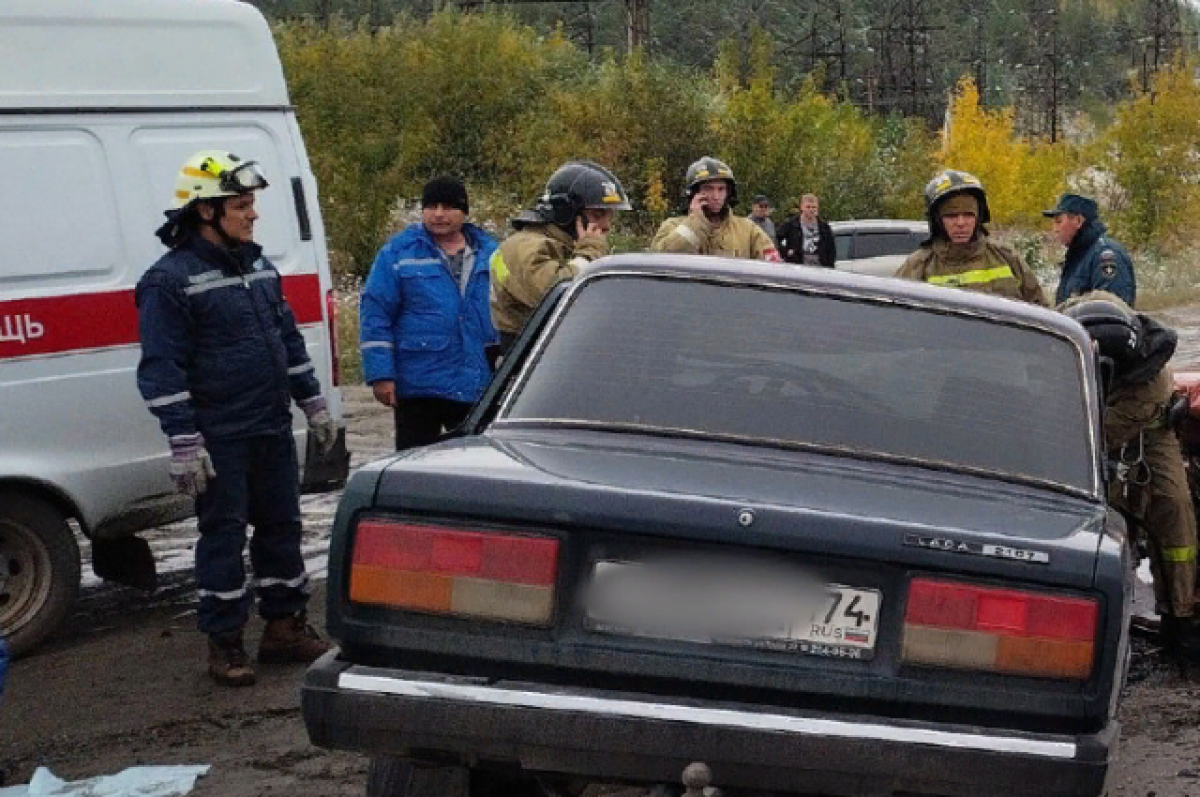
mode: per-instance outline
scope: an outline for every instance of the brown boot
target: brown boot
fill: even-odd
[[[307,623],[307,614],[301,613],[295,616],[280,619],[268,620],[259,646],[258,657],[259,663],[311,663],[333,647],[321,638],[312,626]]]
[[[244,647],[242,633],[240,631],[227,634],[209,636],[209,650],[208,673],[218,685],[234,687],[250,686],[256,683],[256,674]]]

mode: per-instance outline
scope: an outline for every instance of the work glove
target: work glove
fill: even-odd
[[[319,455],[323,456],[331,451],[336,439],[337,429],[336,424],[328,410],[325,397],[318,395],[300,402],[299,406],[305,414],[308,422],[309,431],[317,443]]]
[[[209,481],[217,475],[205,446],[204,438],[199,432],[194,434],[173,436],[169,438],[171,453],[169,472],[177,490],[193,498],[197,497],[207,489]]]

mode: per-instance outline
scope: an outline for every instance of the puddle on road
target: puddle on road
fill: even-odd
[[[154,555],[159,576],[159,589],[152,597],[129,588],[101,581],[92,571],[90,543],[77,532],[77,539],[81,548],[82,570],[80,610],[86,615],[95,616],[117,611],[148,609],[177,604],[192,604],[195,600],[193,580],[194,548],[198,533],[195,518],[157,528],[140,534],[148,542]],[[391,410],[376,404],[371,398],[371,390],[364,386],[342,387],[348,446],[351,451],[351,469],[391,452],[393,443]],[[302,551],[310,578],[321,581],[327,577],[329,537],[342,489],[329,492],[301,495],[301,506],[304,535]]]

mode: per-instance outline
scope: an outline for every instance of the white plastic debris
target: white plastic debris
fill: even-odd
[[[208,773],[210,765],[190,766],[160,766],[132,767],[115,775],[103,776],[75,782],[66,782],[56,777],[47,768],[41,767],[34,771],[30,784],[0,789],[0,797],[180,797],[192,791],[198,778]]]

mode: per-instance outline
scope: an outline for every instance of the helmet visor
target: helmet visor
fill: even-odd
[[[242,194],[265,188],[269,185],[261,168],[256,161],[247,161],[233,168],[222,171],[219,176],[221,190],[233,193]]]

